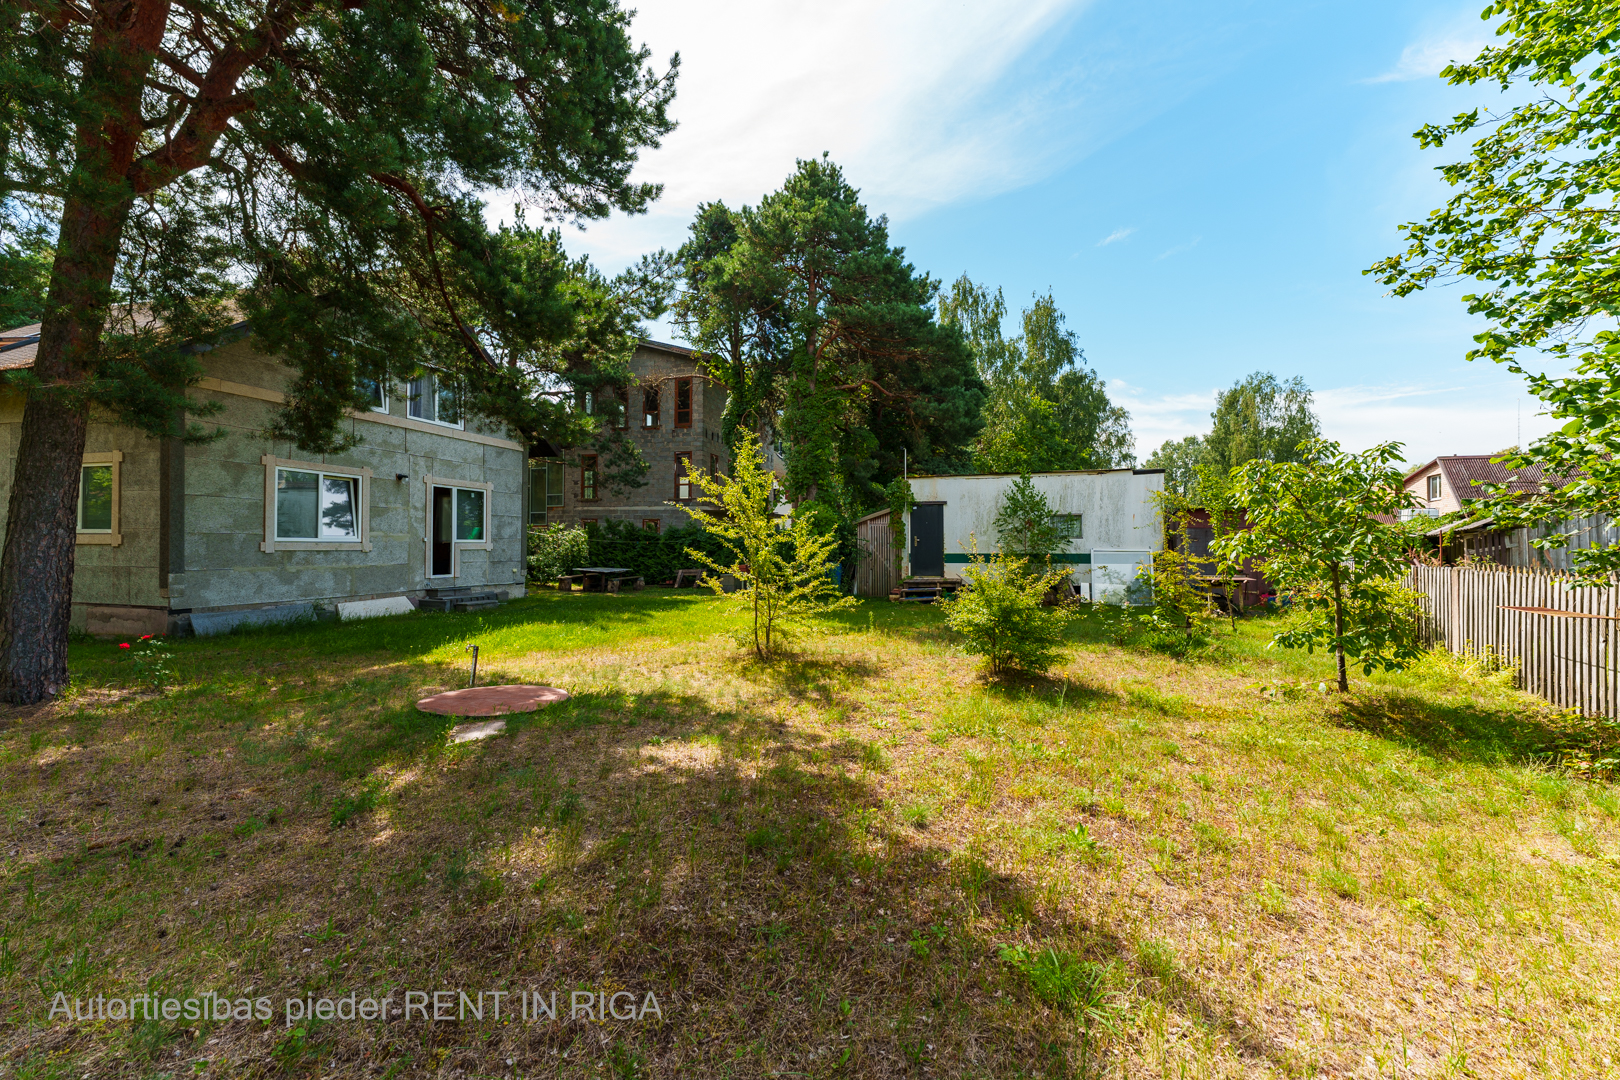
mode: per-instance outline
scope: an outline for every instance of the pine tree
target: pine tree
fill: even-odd
[[[717,371],[758,422],[776,428],[786,448],[786,490],[795,503],[820,503],[845,520],[853,507],[879,503],[884,481],[900,474],[903,455],[922,469],[960,461],[978,425],[983,392],[960,334],[937,324],[930,306],[938,284],[905,261],[903,249],[890,246],[886,218],[872,217],[838,167],[824,158],[802,161],[780,190],[730,216],[736,239],[721,239],[716,224],[700,214],[690,247],[705,257],[688,264],[700,272],[696,285],[718,338],[745,322],[752,337],[744,363]]]
[[[295,372],[277,430],[311,451],[342,445],[335,422],[359,402],[361,381],[433,365],[467,385],[469,407],[528,431],[563,420],[567,409],[535,399],[536,375],[548,373],[545,352],[573,334],[583,295],[554,231],[486,227],[481,191],[514,190],[547,217],[579,220],[644,209],[659,189],[628,180],[638,152],[668,132],[674,72],[654,73],[626,34],[630,15],[613,0],[409,0],[383,5],[357,0],[230,0],[204,5],[135,0],[83,4],[54,0],[0,0],[0,229],[48,224],[55,252],[34,369],[10,381],[27,394],[0,566],[0,698],[26,704],[54,696],[65,684],[77,476],[91,410],[160,437],[205,438],[203,428],[176,418],[206,412],[185,393],[200,375],[187,343],[208,342],[240,313]]]

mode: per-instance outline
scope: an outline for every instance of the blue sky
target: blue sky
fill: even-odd
[[[598,222],[568,241],[612,271],[646,250],[678,244],[698,200],[752,202],[781,183],[796,159],[830,151],[919,268],[948,281],[963,273],[1005,291],[1013,308],[1051,288],[1093,365],[1131,412],[1142,456],[1167,438],[1205,431],[1215,390],[1256,369],[1303,376],[1316,393],[1325,433],[1356,449],[1389,437],[1407,442],[1407,459],[1495,450],[1548,429],[1516,376],[1462,360],[1479,325],[1463,310],[1457,286],[1399,301],[1359,271],[1400,246],[1396,227],[1441,204],[1446,190],[1432,169],[1451,155],[1419,150],[1410,132],[1491,98],[1488,90],[1448,88],[1435,74],[1447,60],[1472,56],[1490,37],[1472,2],[1303,3],[1289,0],[1212,5],[1154,0],[1025,0],[1022,4],[833,0],[817,4],[667,0],[643,7],[633,29],[661,57],[682,52],[677,131],[638,166],[638,177],[667,184],[665,197],[649,215]]]

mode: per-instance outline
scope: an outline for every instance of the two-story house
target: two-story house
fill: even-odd
[[[589,394],[579,403],[638,447],[649,467],[641,485],[625,493],[610,490],[599,464],[599,455],[588,448],[569,448],[556,460],[530,462],[529,523],[587,525],[624,521],[656,532],[688,523],[688,515],[674,503],[691,503],[700,494],[688,477],[693,470],[728,472],[731,458],[721,436],[721,422],[726,406],[726,388],[700,374],[694,351],[678,346],[644,339],[630,361],[634,384],[612,390],[613,400],[596,402]]]
[[[371,404],[344,419],[357,444],[334,453],[310,453],[266,433],[294,375],[288,365],[256,348],[242,323],[234,340],[206,352],[193,398],[221,406],[203,422],[219,436],[197,446],[158,438],[92,416],[81,467],[71,625],[94,634],[219,633],[243,623],[281,621],[329,611],[345,617],[410,611],[426,597],[476,592],[495,600],[524,595],[524,445],[498,426],[461,417],[454,388],[426,375],[409,383],[371,386]],[[7,506],[23,410],[21,394],[0,389],[0,529]],[[0,371],[31,367],[41,329],[36,325],[0,332]]]

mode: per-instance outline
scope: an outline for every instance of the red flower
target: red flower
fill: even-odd
[[[119,647],[122,649],[128,649],[131,647],[129,643],[120,643]]]

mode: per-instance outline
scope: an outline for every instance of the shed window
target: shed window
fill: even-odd
[[[674,427],[690,427],[692,423],[692,379],[688,377],[676,380],[675,389],[675,410]]]
[[[1056,523],[1059,530],[1059,535],[1062,539],[1071,540],[1083,538],[1082,515],[1078,514],[1059,514],[1056,519]]]
[[[1442,492],[1442,479],[1440,475],[1432,475],[1427,478],[1427,498],[1431,501],[1440,499]]]

